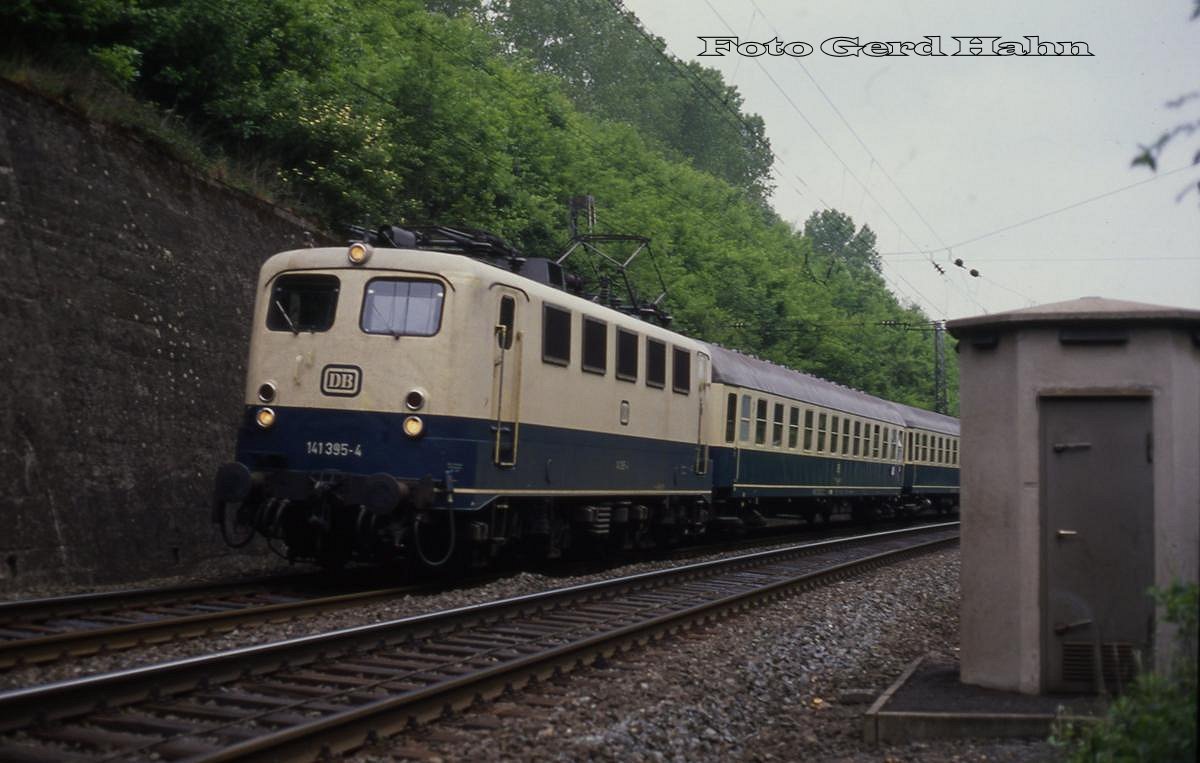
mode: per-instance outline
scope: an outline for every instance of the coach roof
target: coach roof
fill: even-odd
[[[900,413],[907,427],[924,429],[935,432],[957,436],[960,432],[960,425],[958,419],[950,416],[907,405],[893,402],[891,405]]]

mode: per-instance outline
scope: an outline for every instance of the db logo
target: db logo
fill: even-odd
[[[321,373],[321,392],[328,396],[354,397],[359,393],[361,386],[362,372],[359,367],[351,365],[331,365],[324,366]]]

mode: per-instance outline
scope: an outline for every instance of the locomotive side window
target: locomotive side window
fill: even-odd
[[[748,395],[743,395],[741,399],[741,415],[739,439],[744,442],[750,441],[751,417],[751,397]]]
[[[789,423],[788,446],[791,450],[797,448],[799,424],[799,415],[800,409],[792,405],[789,414]]]
[[[841,451],[842,455],[848,455],[850,450],[850,444],[851,436],[850,432],[851,422],[849,418],[844,418],[842,422],[842,442]]]
[[[760,445],[765,444],[767,424],[767,410],[768,404],[767,400],[759,398],[756,402],[756,416],[755,443]]]
[[[666,344],[660,341],[647,338],[647,368],[646,385],[657,388],[664,388],[666,380]]]
[[[832,416],[829,435],[829,447],[830,453],[835,455],[838,453],[839,439],[839,416]]]
[[[333,275],[293,274],[279,276],[273,283],[267,315],[267,328],[274,331],[291,331],[296,334],[302,331],[321,332],[328,330],[333,325],[340,285],[339,279]]]
[[[689,394],[690,388],[691,352],[673,346],[673,364],[672,387],[673,391],[682,394]]]
[[[544,303],[543,308],[543,361],[566,367],[570,362],[571,328],[571,312]]]
[[[625,381],[636,382],[638,372],[639,334],[617,327],[617,345],[616,378]]]
[[[608,338],[607,323],[585,316],[582,321],[582,371],[604,375],[606,374],[607,366],[607,358]]]
[[[497,332],[497,341],[499,346],[503,349],[511,349],[513,343],[515,316],[515,300],[511,297],[507,296],[503,296],[501,300],[498,324],[503,327],[503,332]]]
[[[775,447],[782,447],[783,441],[784,411],[784,407],[782,403],[775,403],[774,408],[772,439],[772,445]]]
[[[736,393],[729,393],[727,397],[727,404],[725,434],[725,442],[734,442],[736,433],[737,415],[737,397]],[[618,374],[619,372],[619,363],[618,365]]]
[[[367,283],[361,319],[361,329],[370,334],[385,334],[395,336],[431,336],[437,333],[440,327],[444,290],[442,284],[432,281],[388,278],[376,278]]]

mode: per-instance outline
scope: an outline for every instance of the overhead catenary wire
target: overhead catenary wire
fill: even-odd
[[[1000,234],[1115,195],[1184,171],[1195,168],[1195,164],[1187,164],[1140,181],[1117,188],[1058,208],[984,233],[933,251],[951,251]],[[925,254],[929,251],[918,249],[879,253],[881,257],[891,257],[900,255]]]

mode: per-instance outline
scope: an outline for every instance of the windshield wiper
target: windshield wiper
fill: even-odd
[[[279,300],[275,300],[274,304],[288,325],[295,335],[299,335],[300,331],[288,314]]]

